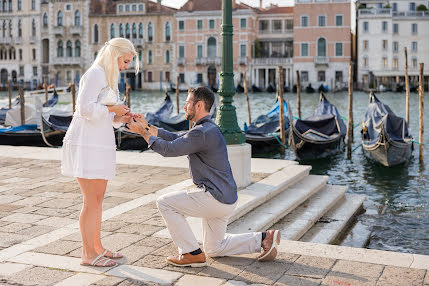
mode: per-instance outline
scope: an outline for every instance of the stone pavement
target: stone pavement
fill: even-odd
[[[122,264],[114,268],[83,267],[79,265],[81,248],[78,220],[82,199],[75,179],[61,176],[57,150],[44,148],[0,148],[0,285],[208,285],[310,285],[429,285],[429,258],[425,256],[311,244],[299,242],[291,242],[283,247],[276,261],[268,263],[259,263],[254,259],[258,254],[209,259],[205,268],[177,268],[166,264],[165,257],[178,252],[170,239],[154,237],[154,233],[164,228],[164,223],[155,205],[156,197],[164,193],[190,186],[188,171],[182,163],[166,164],[117,164],[117,177],[109,183],[103,207],[102,240],[105,247],[123,253],[126,257],[118,261]],[[150,154],[128,153],[122,156],[132,156],[144,163],[153,159]],[[256,182],[267,176],[269,172],[253,172],[251,181]],[[117,162],[125,162],[120,155]]]

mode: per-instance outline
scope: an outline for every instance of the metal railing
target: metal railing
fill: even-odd
[[[22,37],[18,37],[14,39],[14,43],[17,44],[22,44],[23,42],[23,41]]]
[[[83,31],[83,27],[81,26],[71,26],[70,29],[70,33],[75,34],[81,34]]]
[[[181,65],[184,66],[185,64],[185,58],[183,57],[179,57],[177,60],[177,65]]]
[[[257,65],[285,65],[292,64],[292,58],[253,58],[252,60],[252,64]]]
[[[59,35],[63,35],[64,33],[64,26],[56,26],[52,28],[53,33]]]
[[[130,39],[131,41],[134,45],[138,45],[143,46],[144,44],[144,39],[142,38],[132,38]]]
[[[195,61],[196,65],[205,65],[207,63],[206,58],[205,58],[199,57],[201,58],[196,58]]]
[[[52,64],[57,65],[79,65],[83,64],[83,61],[81,57],[53,57],[52,62]]]
[[[12,37],[2,37],[4,38],[0,38],[0,43],[3,44],[12,44]]]
[[[392,16],[392,10],[391,8],[387,8],[371,9],[366,8],[364,9],[358,9],[358,12],[359,16]]]
[[[314,63],[317,64],[328,64],[329,62],[329,57],[323,56],[316,56],[318,57],[314,57]]]
[[[35,36],[30,36],[29,39],[30,44],[31,43],[35,43],[37,39],[37,37]]]
[[[211,64],[220,65],[221,63],[221,58],[219,57],[207,57],[206,60],[207,64]]]
[[[238,60],[238,64],[241,65],[247,65],[248,62],[247,57],[239,57]]]

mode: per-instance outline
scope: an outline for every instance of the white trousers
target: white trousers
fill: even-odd
[[[209,192],[199,188],[192,188],[192,189],[169,193],[158,198],[157,203],[158,208],[162,215],[172,238],[179,250],[180,255],[199,249],[200,247],[185,217],[197,217],[202,218],[203,240],[203,247],[206,254],[211,257],[253,253],[261,251],[261,244],[262,236],[260,232],[247,233],[241,234],[226,234],[226,230],[229,218],[236,207],[236,203],[231,205],[221,203],[214,198]]]

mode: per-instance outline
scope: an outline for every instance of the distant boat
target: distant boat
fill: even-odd
[[[187,92],[188,90],[188,88],[184,87],[180,84],[179,85],[179,92]],[[172,83],[170,83],[170,89],[172,92],[176,92],[176,85]]]
[[[410,159],[413,148],[412,137],[409,132],[406,121],[402,118],[395,115],[393,111],[388,106],[384,104],[371,92],[370,95],[370,101],[362,126],[362,145],[365,155],[369,158],[387,167],[393,166],[404,163]]]
[[[312,86],[310,82],[309,85],[306,87],[305,92],[308,93],[314,93],[315,91],[315,90]]]
[[[278,100],[271,108],[267,114],[258,116],[249,126],[245,125],[246,142],[252,145],[252,151],[257,152],[267,151],[267,149],[271,149],[278,148],[280,144],[279,142],[280,138],[280,125],[279,116],[280,112],[279,103]],[[288,110],[288,106],[285,100],[284,105],[285,133],[287,137],[289,130],[289,119],[287,115]]]
[[[344,145],[344,139],[346,135],[346,127],[336,107],[327,100],[322,92],[320,95],[319,103],[313,115],[303,120],[299,119],[295,121],[291,120],[290,122],[289,143],[290,147],[298,160],[305,160],[323,158],[339,152]],[[288,116],[291,117],[291,112]]]
[[[319,93],[321,92],[325,93],[329,91],[328,86],[323,86],[325,85],[321,84],[318,89]]]

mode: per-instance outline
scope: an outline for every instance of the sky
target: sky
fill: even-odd
[[[276,4],[280,6],[292,6],[294,2],[294,0],[263,0],[263,7],[269,6],[271,4]],[[163,0],[162,3],[164,5],[176,8],[180,8],[183,4],[187,2],[187,0]],[[245,3],[246,4],[251,6],[258,7],[259,5],[259,0],[237,0],[237,2]],[[217,1],[221,1],[219,0],[214,0]]]

